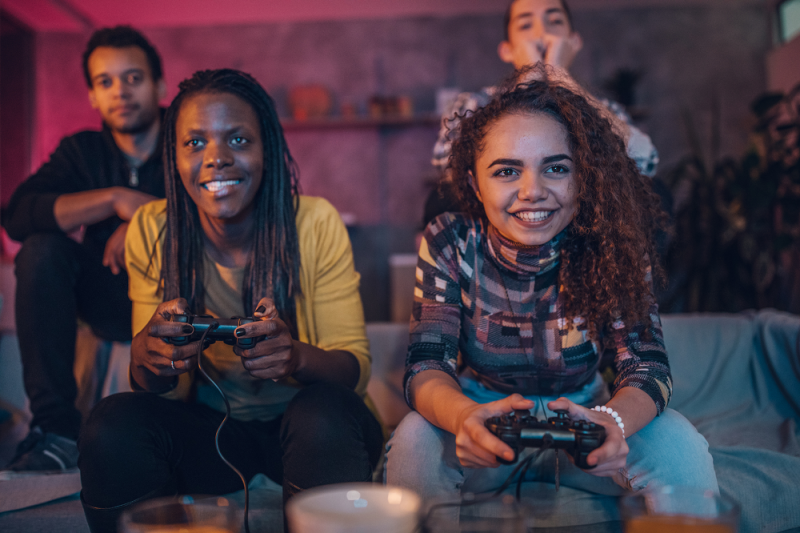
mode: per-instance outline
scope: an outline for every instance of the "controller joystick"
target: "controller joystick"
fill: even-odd
[[[256,319],[252,317],[232,317],[228,319],[214,318],[207,315],[200,315],[185,314],[181,315],[173,315],[169,321],[185,323],[193,326],[193,334],[177,337],[163,337],[165,342],[178,346],[182,346],[200,340],[205,332],[210,329],[205,340],[210,343],[220,341],[232,346],[238,346],[245,349],[251,348],[267,336],[263,336],[244,338],[237,338],[234,333],[237,328],[243,325],[254,322]],[[213,324],[217,325],[212,329]]]
[[[591,422],[571,421],[567,411],[559,410],[546,421],[540,421],[526,411],[520,417],[517,410],[514,414],[488,418],[484,425],[496,436],[510,447],[514,453],[514,458],[511,462],[498,457],[498,461],[504,464],[512,464],[517,461],[520,450],[527,447],[540,448],[546,444],[550,447],[563,450],[571,456],[578,467],[587,470],[595,467],[586,462],[589,453],[602,445],[606,436],[604,428]]]

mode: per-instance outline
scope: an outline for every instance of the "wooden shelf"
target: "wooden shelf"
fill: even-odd
[[[433,114],[427,114],[408,117],[383,117],[379,118],[365,117],[356,117],[350,118],[336,117],[312,119],[300,121],[289,119],[282,119],[281,123],[285,131],[324,129],[370,128],[392,127],[435,126],[440,125],[440,116]]]
[[[650,117],[651,111],[649,107],[639,106],[631,106],[627,108],[626,107],[626,111],[634,122],[645,120]]]

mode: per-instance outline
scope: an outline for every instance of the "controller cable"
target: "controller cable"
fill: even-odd
[[[559,463],[559,454],[560,450],[556,447],[554,460],[555,462],[555,473],[554,477],[555,487],[556,492],[558,492],[560,488]],[[541,395],[537,395],[541,406],[543,411],[544,418],[547,420],[547,409],[546,405],[543,400]],[[538,412],[538,408],[537,410],[534,412]]]
[[[198,369],[209,383],[210,382],[217,390],[221,396],[225,404],[226,410],[226,414],[219,426],[215,435],[215,443],[217,452],[219,456],[228,467],[236,473],[241,480],[244,487],[244,527],[245,533],[250,533],[248,516],[249,508],[249,490],[248,485],[244,477],[238,469],[224,457],[219,446],[219,436],[222,429],[231,414],[231,410],[229,402],[226,396],[220,387],[210,377],[202,367],[201,360],[207,334],[219,326],[218,322],[214,321],[209,326],[207,330],[202,334],[198,350]]]
[[[518,473],[515,495],[517,502],[521,501],[521,490],[522,484],[529,469],[532,464],[543,452],[552,447],[554,441],[550,434],[546,434],[543,438],[543,443],[536,453],[531,454],[518,464],[500,487],[490,495],[481,498],[463,499],[456,502],[447,502],[434,505],[427,511],[426,517],[430,518],[431,514],[437,510],[448,507],[461,507],[474,505],[486,502],[502,494],[513,482]],[[555,447],[555,479],[556,491],[558,491],[560,486],[559,471],[559,449]],[[546,418],[547,413],[547,409],[541,396],[539,396],[539,402]]]
[[[543,444],[538,450],[521,461],[517,465],[501,486],[492,493],[484,497],[479,498],[463,499],[453,502],[446,502],[433,505],[427,510],[425,523],[429,519],[432,513],[439,509],[450,507],[465,507],[487,502],[497,497],[513,484],[515,477],[517,478],[516,493],[516,500],[518,503],[521,499],[521,487],[528,470],[533,462],[544,452],[552,447],[553,443],[552,435],[546,434],[543,438]],[[423,526],[423,531],[427,530]]]

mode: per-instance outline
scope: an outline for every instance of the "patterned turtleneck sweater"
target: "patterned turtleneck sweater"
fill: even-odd
[[[612,389],[612,396],[623,387],[639,388],[651,396],[660,414],[668,403],[672,392],[672,383],[657,306],[653,301],[650,311],[653,324],[649,338],[643,338],[644,325],[634,325],[625,335],[624,325],[618,322],[601,333],[600,339],[589,339],[585,319],[573,318],[571,329],[565,318],[558,284],[560,261],[559,247],[565,236],[566,230],[543,246],[523,246],[508,240],[486,222],[458,214],[446,213],[436,218],[427,228],[419,253],[405,377],[406,401],[413,407],[409,394],[409,384],[419,372],[432,369],[442,371],[456,378],[456,363],[460,352],[463,362],[486,387],[504,393],[555,395],[577,390],[595,378],[603,352],[614,361],[616,376]]]

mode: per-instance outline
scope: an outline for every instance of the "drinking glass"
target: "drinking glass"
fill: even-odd
[[[517,501],[511,494],[487,499],[472,499],[468,496],[459,503],[440,501],[430,507],[423,520],[423,531],[427,533],[526,533],[532,525],[533,516],[529,504]]]
[[[625,533],[737,533],[740,510],[738,504],[729,498],[723,497],[711,491],[705,491],[694,488],[666,486],[626,496],[620,499],[620,512],[625,525]]]
[[[120,532],[125,533],[239,533],[239,527],[234,504],[223,497],[202,497],[181,496],[177,497],[153,499],[134,506],[123,514],[120,520]]]
[[[370,483],[343,483],[313,488],[302,492],[291,498],[286,507],[289,529],[293,533],[412,533],[417,532],[421,502],[417,493],[402,488]]]

